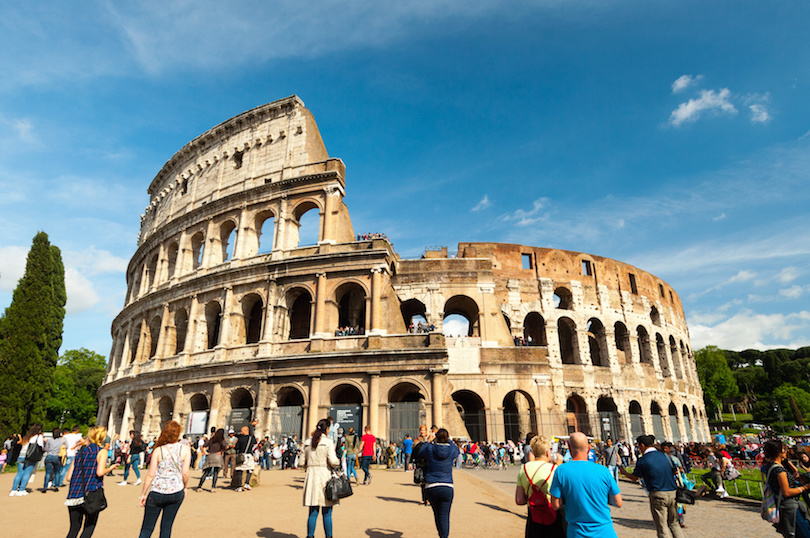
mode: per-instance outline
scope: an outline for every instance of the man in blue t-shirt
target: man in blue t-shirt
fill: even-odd
[[[637,438],[637,443],[643,455],[638,461],[631,475],[622,466],[619,471],[633,482],[643,479],[645,487],[649,493],[650,508],[655,526],[659,537],[669,536],[664,529],[668,528],[673,538],[683,538],[684,534],[681,530],[677,519],[676,484],[674,475],[676,471],[674,465],[669,456],[654,447],[655,439],[652,435],[642,435]]]
[[[569,538],[617,538],[616,532],[613,527],[608,501],[616,507],[622,507],[622,498],[616,481],[604,466],[588,461],[589,444],[586,436],[580,432],[574,432],[569,439],[569,448],[572,460],[563,464],[555,472],[549,492],[551,496],[551,505],[554,510],[558,510],[564,505]]]
[[[404,467],[406,473],[410,470],[410,462],[412,457],[413,447],[413,441],[410,434],[406,434],[405,438],[402,442],[403,451],[404,455]]]

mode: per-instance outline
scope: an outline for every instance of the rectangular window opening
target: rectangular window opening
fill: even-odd
[[[663,285],[659,283],[659,292],[661,297],[664,298],[665,296]]]
[[[629,278],[631,290],[632,293],[637,295],[638,293],[635,275],[633,274],[629,274]]]
[[[525,269],[533,269],[532,258],[531,254],[524,254],[526,253],[522,254],[522,268]]]
[[[669,292],[670,302],[674,303],[674,299],[673,294],[671,290],[669,290]]]
[[[593,276],[593,267],[592,263],[588,260],[582,260],[582,274],[588,276]]]

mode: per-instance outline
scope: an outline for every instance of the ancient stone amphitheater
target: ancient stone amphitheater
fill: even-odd
[[[423,423],[446,426],[454,436],[497,441],[516,440],[531,431],[560,436],[578,429],[597,437],[627,438],[646,432],[670,440],[708,440],[708,427],[681,302],[675,291],[658,277],[622,262],[584,253],[510,244],[460,243],[456,254],[440,247],[427,249],[421,259],[401,259],[385,236],[355,234],[345,203],[345,165],[340,159],[329,157],[312,114],[295,95],[242,113],[190,141],[167,162],[148,187],[151,202],[142,216],[138,247],[128,266],[126,304],[112,324],[113,342],[106,379],[100,390],[99,422],[120,433],[134,428],[153,436],[167,419],[179,420],[192,435],[213,427],[238,427],[256,417],[260,435],[308,435],[318,419],[333,414],[344,427],[369,424],[379,438],[397,440]],[[299,230],[306,213],[318,229],[315,244],[299,245]]]

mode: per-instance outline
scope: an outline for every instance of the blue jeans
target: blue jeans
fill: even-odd
[[[141,453],[140,453],[130,455],[130,461],[125,464],[124,474],[123,477],[123,481],[126,482],[129,474],[129,470],[132,465],[135,474],[138,480],[140,480],[140,473],[139,468]]]
[[[314,537],[319,509],[322,509],[324,531],[327,538],[332,538],[332,506],[327,506],[321,507],[313,506],[309,508],[309,514],[307,524],[307,537]]]
[[[359,480],[359,478],[355,467],[356,461],[356,455],[346,455],[347,469],[347,477],[350,478],[354,474],[355,479]]]
[[[52,480],[54,486],[58,486],[58,477],[60,473],[62,465],[59,456],[47,455],[45,459],[45,475],[43,489],[48,488],[48,483]]]
[[[443,486],[438,486],[434,487],[425,487],[425,497],[429,501],[434,513],[435,524],[438,532],[439,538],[447,538],[449,535],[450,513],[454,492],[453,487]]]
[[[374,456],[361,456],[360,459],[361,468],[364,473],[364,483],[367,483],[371,475],[369,468]]]
[[[150,492],[147,498],[143,520],[139,538],[150,538],[155,527],[158,518],[163,511],[160,527],[160,538],[170,538],[173,523],[179,509],[184,499],[184,490],[170,494],[163,494],[155,492]]]
[[[610,473],[614,478],[614,479],[618,485],[618,466],[614,465],[607,465],[608,469]]]
[[[26,487],[31,475],[34,471],[36,466],[33,462],[29,463],[25,461],[23,456],[17,460],[17,472],[13,480],[12,491],[25,491]]]
[[[76,456],[68,456],[64,465],[60,469],[54,483],[55,487],[62,487],[67,473],[71,466]]]

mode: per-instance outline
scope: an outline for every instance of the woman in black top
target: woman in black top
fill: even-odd
[[[119,485],[127,485],[127,481],[129,473],[130,467],[132,467],[137,478],[135,484],[138,485],[142,483],[139,467],[141,462],[142,453],[146,450],[146,444],[142,439],[139,431],[131,430],[130,435],[131,440],[128,454],[126,455],[126,459],[123,480]]]
[[[810,484],[800,485],[797,478],[786,470],[787,448],[780,440],[768,440],[763,447],[765,462],[761,470],[774,494],[779,497],[780,521],[777,529],[785,538],[790,538],[807,536],[810,531],[807,520],[807,509],[803,503],[799,502],[799,495],[806,491],[810,490]]]
[[[205,479],[212,474],[212,486],[210,491],[215,491],[219,471],[224,465],[224,461],[223,454],[229,443],[225,438],[225,429],[219,429],[204,445],[202,449],[206,457],[203,466],[203,473],[196,491],[202,490]]]

